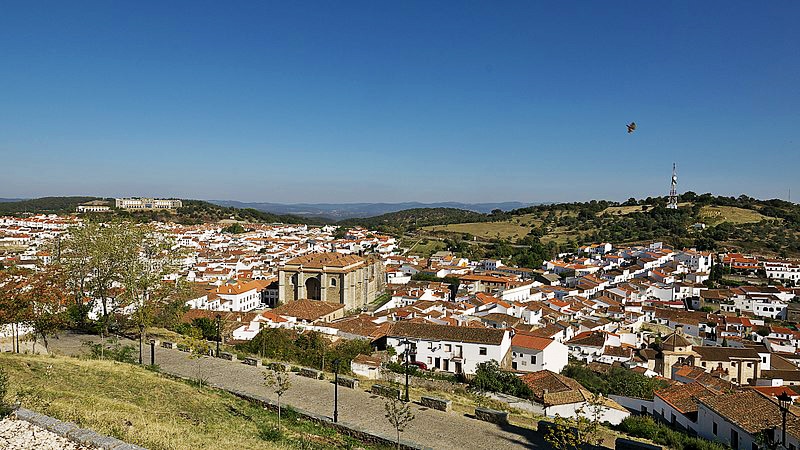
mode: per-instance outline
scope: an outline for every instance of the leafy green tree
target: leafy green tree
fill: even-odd
[[[533,393],[528,385],[513,373],[501,370],[497,361],[492,360],[490,361],[478,364],[475,375],[470,382],[470,388],[476,391],[481,391],[498,392],[522,398],[532,398]]]

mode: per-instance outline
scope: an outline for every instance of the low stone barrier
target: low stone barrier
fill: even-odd
[[[301,368],[298,375],[306,377],[320,380],[324,379],[324,372],[323,372],[319,370],[308,368]]]
[[[442,411],[449,412],[452,408],[452,401],[450,400],[441,399],[436,397],[432,397],[422,396],[421,399],[421,404],[426,407]]]
[[[285,363],[277,362],[270,362],[263,365],[269,370],[285,372],[290,371],[291,367],[291,365]]]
[[[22,408],[18,408],[12,413],[17,419],[26,421],[32,424],[47,430],[57,435],[70,440],[84,446],[88,446],[100,449],[127,450],[147,450],[132,444],[129,444],[115,438],[99,434],[91,430],[79,428],[75,423],[65,422]]]
[[[371,392],[376,395],[378,395],[389,398],[400,398],[400,390],[396,388],[379,384],[373,384],[371,388]]]
[[[663,447],[646,443],[624,438],[618,437],[615,442],[615,448],[619,450],[663,450]]]
[[[338,385],[353,389],[357,389],[359,385],[359,380],[354,378],[343,376],[339,375],[341,376],[338,376]]]
[[[261,367],[262,366],[262,362],[260,359],[247,357],[249,358],[244,358],[243,363],[249,365],[257,367]]]
[[[219,357],[226,360],[233,361],[237,361],[238,357],[234,354],[226,352],[220,352]]]
[[[169,349],[173,349],[177,348],[177,344],[174,342],[167,341],[163,341],[161,344],[161,347],[164,348]]]
[[[495,410],[486,408],[475,408],[475,417],[479,420],[502,425],[508,424],[508,412]]]

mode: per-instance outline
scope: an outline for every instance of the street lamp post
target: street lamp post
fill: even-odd
[[[144,324],[140,324],[139,327],[140,331],[139,342],[139,364],[142,365],[143,361],[143,342],[144,328],[145,328]]]
[[[786,447],[786,420],[787,414],[792,403],[792,397],[786,393],[785,389],[781,394],[777,396],[778,401],[780,410],[782,415],[782,444],[785,449]]]
[[[334,374],[335,379],[334,380],[334,403],[333,422],[336,423],[338,422],[338,376],[340,360],[339,359],[335,359],[332,364],[333,364]]]
[[[404,394],[405,402],[409,402],[409,369],[410,357],[412,353],[411,348],[412,341],[406,339],[401,342],[404,346],[405,370],[405,390]]]
[[[155,340],[151,338],[150,343],[150,362],[151,366],[155,366]]]
[[[220,353],[221,331],[221,314],[216,314],[217,335],[216,344],[216,357],[220,357]]]

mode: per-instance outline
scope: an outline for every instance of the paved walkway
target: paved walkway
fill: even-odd
[[[551,448],[536,431],[511,425],[500,426],[477,420],[458,413],[447,413],[412,404],[412,409],[416,418],[407,428],[402,437],[428,447],[447,450],[490,449]],[[357,426],[368,431],[393,437],[394,431],[385,418],[384,400],[361,389],[353,390],[339,386],[339,421]],[[200,358],[203,377],[207,377],[210,384],[274,400],[278,397],[263,386],[263,369],[216,358]],[[330,381],[313,379],[292,375],[292,388],[281,398],[284,404],[332,418],[334,387]],[[185,352],[156,348],[156,363],[163,372],[184,377],[196,378],[198,360],[191,360]],[[59,338],[50,341],[50,350],[60,354],[76,355],[85,351],[81,343],[88,340],[99,341],[96,336],[64,334]],[[149,346],[146,346],[145,363],[149,362]],[[128,341],[124,343],[138,346],[138,342]]]

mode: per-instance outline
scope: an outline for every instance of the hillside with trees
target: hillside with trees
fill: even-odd
[[[598,242],[611,242],[617,244],[634,244],[657,239],[676,247],[695,247],[702,250],[741,251],[769,256],[800,257],[800,206],[783,200],[759,200],[747,196],[725,197],[687,192],[680,196],[678,210],[666,209],[667,197],[631,199],[623,203],[603,201],[538,205],[507,212],[497,211],[466,223],[467,216],[439,217],[441,226],[447,220],[459,227],[434,227],[408,226],[408,222],[395,221],[394,226],[404,232],[428,239],[437,239],[445,243],[449,250],[473,258],[501,258],[511,263],[526,267],[538,267],[543,259],[551,258],[560,252],[574,251],[578,246]],[[495,231],[498,223],[507,223],[526,230],[528,234],[512,239],[479,232],[482,228]],[[464,229],[477,230],[471,234]]]
[[[65,214],[74,213],[78,205],[91,201],[98,200],[103,200],[97,197],[71,196],[73,197],[44,197],[35,199],[21,200],[12,200],[0,202],[0,215],[17,215],[27,213]]]
[[[338,222],[339,225],[348,226],[357,225],[380,231],[394,233],[401,233],[425,226],[472,222],[483,222],[491,220],[494,216],[490,214],[485,214],[467,210],[452,208],[414,208],[367,218],[348,219]]]
[[[112,208],[110,212],[94,213],[82,213],[81,215],[95,221],[105,221],[111,219],[121,219],[143,223],[152,221],[173,222],[184,224],[196,224],[229,220],[258,223],[274,223],[323,224],[331,222],[321,218],[274,214],[250,208],[243,209],[232,207],[226,207],[199,200],[182,200],[183,207],[173,210],[157,210],[135,211],[114,208],[114,199],[104,199],[97,197],[44,197],[42,198],[16,201],[0,202],[0,215],[22,216],[36,214],[75,214],[77,206],[92,201],[103,201]]]

